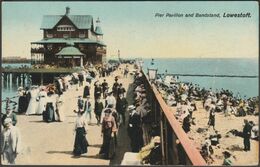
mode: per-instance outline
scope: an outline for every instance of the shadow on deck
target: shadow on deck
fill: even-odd
[[[110,161],[109,165],[120,165],[122,160],[125,153],[131,151],[130,144],[130,140],[127,133],[127,127],[129,114],[126,110],[126,123],[125,125],[121,125],[118,132],[118,144],[116,148],[116,153],[113,159],[111,160]],[[129,105],[133,104],[133,84],[130,84],[128,88],[128,90],[126,96],[128,102],[128,106]]]

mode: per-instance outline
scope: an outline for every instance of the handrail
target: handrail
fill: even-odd
[[[153,92],[155,95],[156,99],[157,99],[162,111],[165,115],[174,132],[182,145],[184,149],[192,164],[198,166],[203,166],[207,165],[205,161],[199,152],[195,147],[182,128],[179,123],[174,116],[169,107],[165,102],[155,86],[153,85],[151,85]]]
[[[155,85],[151,84],[150,83],[147,75],[142,71],[143,74],[151,87],[152,90],[160,106],[161,110],[165,115],[172,129],[176,135],[184,149],[192,164],[192,165],[197,166],[206,166],[207,164],[199,152],[195,147],[193,144],[193,143],[188,137],[179,123],[174,116],[174,115],[171,108],[166,104],[160,93],[157,89]]]

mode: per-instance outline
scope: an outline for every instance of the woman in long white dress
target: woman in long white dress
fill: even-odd
[[[39,103],[38,108],[36,114],[40,114],[39,115],[43,113],[44,110],[45,112],[46,104],[47,92],[46,92],[44,87],[41,87],[41,89],[39,93],[38,92]]]
[[[28,108],[27,107],[26,115],[29,115],[36,114],[38,107],[39,104],[37,100],[36,100],[38,96],[39,89],[35,86],[32,86],[31,91],[30,89],[31,97]]]
[[[63,110],[66,108],[64,108],[62,96],[57,96],[56,99],[56,109],[58,117],[58,121],[62,122],[65,121],[65,116]]]

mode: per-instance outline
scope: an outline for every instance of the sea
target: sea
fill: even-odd
[[[158,69],[158,73],[163,74],[167,70],[168,75],[172,73],[179,74],[188,74],[227,75],[242,75],[246,76],[249,75],[254,76],[258,76],[257,78],[238,78],[216,77],[207,77],[185,76],[179,76],[178,81],[189,82],[200,85],[201,88],[205,88],[207,89],[211,88],[214,90],[227,89],[232,91],[234,95],[238,95],[243,98],[255,97],[259,95],[259,73],[258,69],[259,69],[258,59],[217,59],[213,59],[197,58],[191,59],[155,58],[154,61],[154,66]],[[4,85],[2,81],[2,99],[5,99],[7,97],[13,97],[17,95],[17,88],[23,85],[17,85],[13,84],[9,85]],[[151,63],[151,59],[143,59],[143,69],[147,71],[147,68],[149,68]],[[25,65],[30,66],[30,64],[2,64],[2,67],[8,67],[6,66],[15,67],[20,67],[21,65]],[[13,101],[18,101],[18,98],[14,98]]]
[[[176,74],[213,75],[227,75],[258,76],[257,78],[245,78],[223,77],[208,77],[186,76],[179,76],[178,81],[189,82],[200,85],[201,88],[205,88],[207,89],[212,88],[212,90],[216,90],[227,89],[233,92],[233,95],[238,95],[243,98],[255,97],[259,95],[259,67],[258,59],[245,59],[209,58],[208,59],[204,58],[176,59],[170,58],[161,59],[154,58],[154,66],[158,69],[158,73],[162,74],[166,73],[166,69],[168,74]],[[151,59],[143,59],[143,69],[147,71],[147,68],[151,67]]]

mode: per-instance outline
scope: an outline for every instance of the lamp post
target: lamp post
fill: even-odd
[[[150,66],[148,69],[148,73],[149,81],[151,81],[151,83],[155,83],[154,82],[157,78],[157,70],[159,69],[155,68],[154,61],[154,60],[153,58]]]

